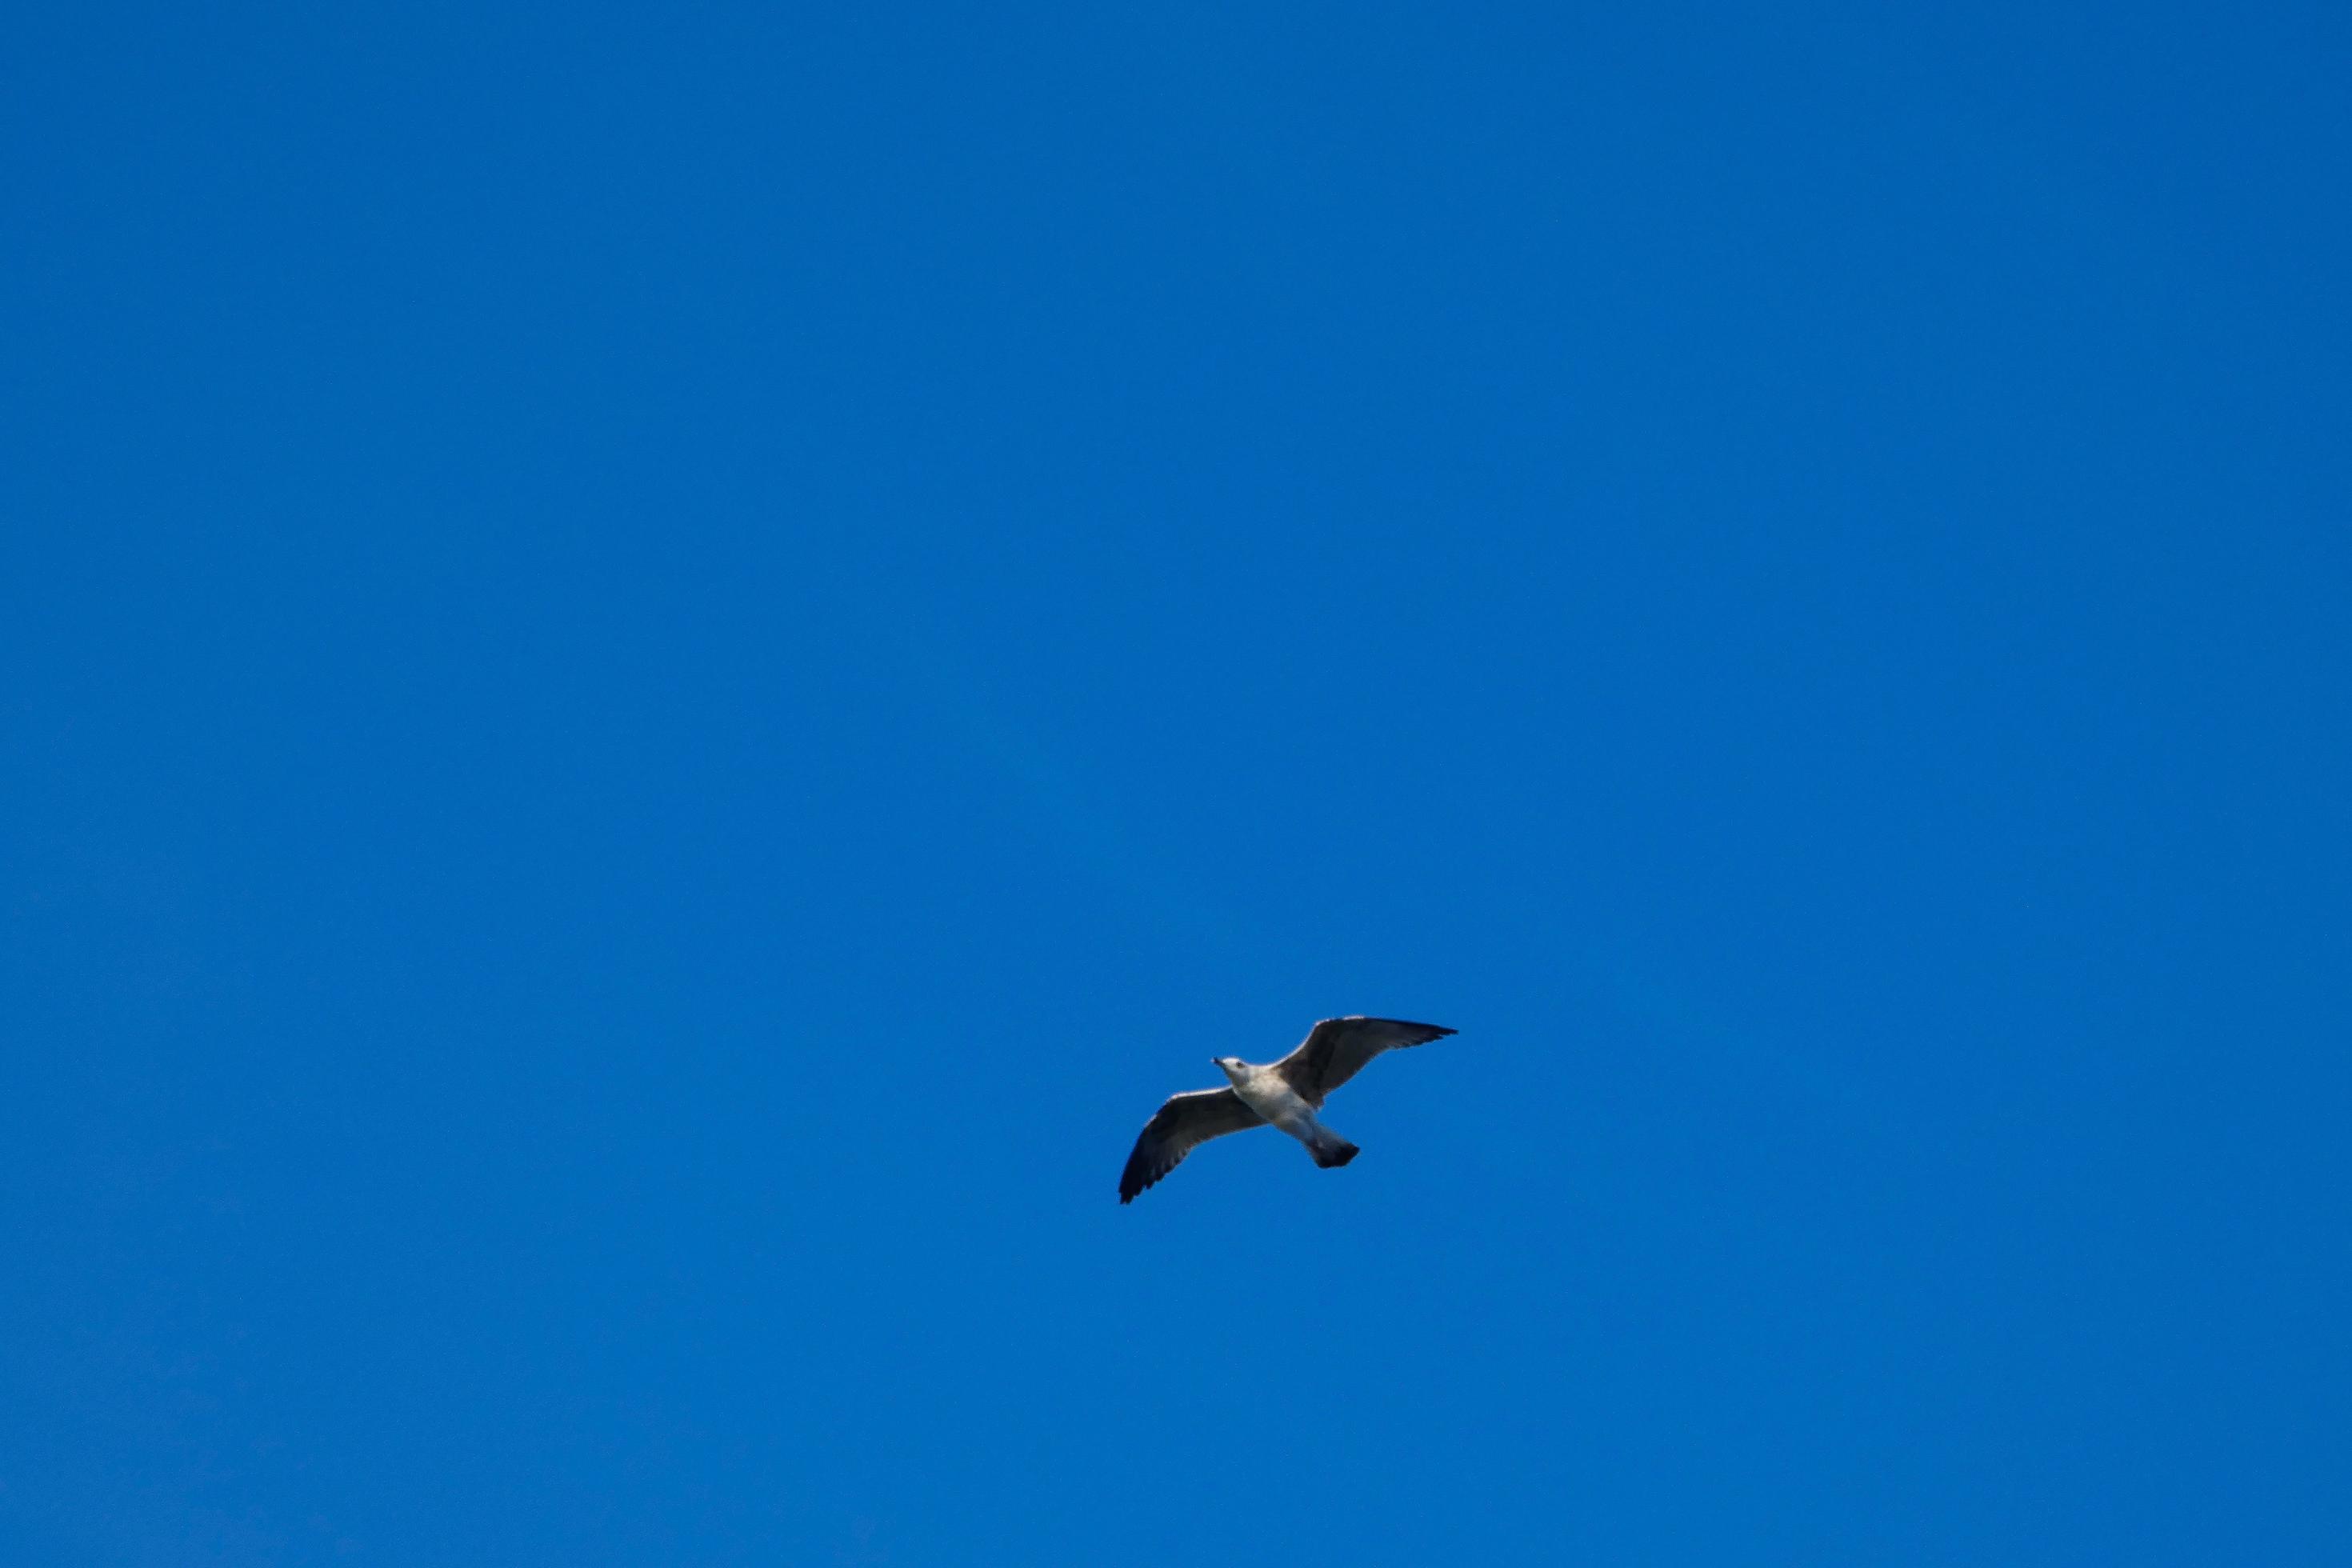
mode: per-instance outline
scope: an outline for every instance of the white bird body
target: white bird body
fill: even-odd
[[[1276,1065],[1253,1064],[1224,1058],[1216,1063],[1225,1073],[1237,1097],[1264,1121],[1302,1142],[1314,1153],[1331,1149],[1337,1137],[1318,1121],[1307,1101],[1295,1090]]]
[[[1358,1147],[1323,1125],[1316,1115],[1329,1092],[1348,1081],[1372,1058],[1390,1049],[1417,1046],[1455,1033],[1450,1027],[1391,1019],[1351,1016],[1320,1021],[1288,1056],[1272,1064],[1253,1064],[1230,1057],[1213,1058],[1228,1080],[1227,1088],[1190,1091],[1171,1097],[1142,1130],[1119,1181],[1119,1198],[1123,1205],[1162,1178],[1202,1142],[1270,1124],[1301,1142],[1321,1168],[1346,1166],[1360,1152]]]

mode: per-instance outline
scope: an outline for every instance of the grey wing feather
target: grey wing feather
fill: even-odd
[[[1312,1107],[1319,1108],[1326,1095],[1352,1078],[1367,1062],[1384,1050],[1421,1045],[1456,1033],[1453,1028],[1400,1020],[1353,1016],[1318,1021],[1300,1045],[1276,1065],[1293,1089]]]
[[[1187,1092],[1171,1097],[1149,1121],[1139,1136],[1122,1173],[1119,1185],[1120,1203],[1125,1204],[1169,1173],[1194,1147],[1212,1139],[1263,1124],[1263,1121],[1229,1088]]]

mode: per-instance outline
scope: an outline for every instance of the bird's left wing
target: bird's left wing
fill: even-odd
[[[1275,1066],[1293,1089],[1312,1107],[1320,1108],[1325,1096],[1352,1077],[1375,1056],[1388,1049],[1419,1045],[1456,1033],[1450,1027],[1391,1019],[1353,1016],[1319,1021],[1302,1043]]]
[[[1200,1142],[1264,1123],[1229,1088],[1180,1093],[1167,1100],[1141,1131],[1122,1173],[1119,1185],[1120,1203],[1125,1204],[1166,1175]]]

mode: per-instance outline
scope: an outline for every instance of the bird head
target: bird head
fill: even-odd
[[[1213,1059],[1219,1068],[1223,1070],[1229,1079],[1238,1081],[1248,1065],[1240,1058],[1232,1057],[1220,1057]]]

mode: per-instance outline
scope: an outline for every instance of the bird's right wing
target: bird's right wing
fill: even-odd
[[[1119,1182],[1119,1200],[1124,1205],[1170,1173],[1194,1147],[1214,1138],[1264,1124],[1230,1087],[1183,1093],[1171,1098],[1149,1121],[1137,1141]]]
[[[1385,1050],[1417,1046],[1457,1033],[1449,1027],[1394,1019],[1352,1016],[1320,1020],[1298,1047],[1275,1065],[1286,1082],[1311,1107],[1320,1109],[1326,1096],[1357,1074],[1371,1058]]]

